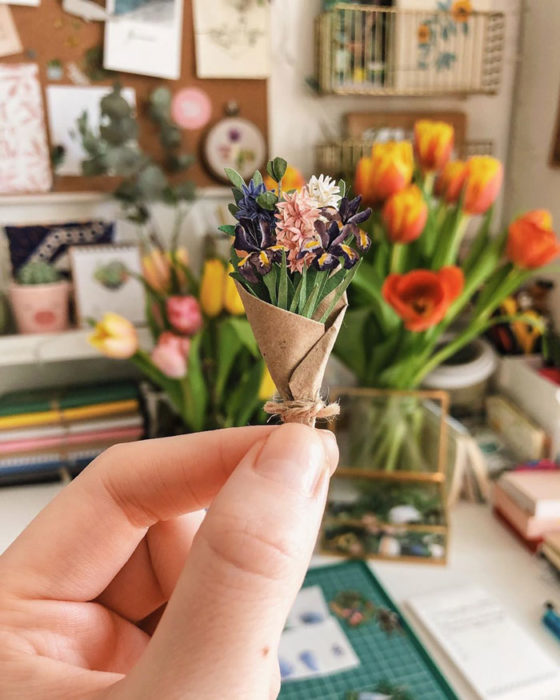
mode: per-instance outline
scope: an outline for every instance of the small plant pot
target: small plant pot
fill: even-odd
[[[67,280],[52,283],[33,285],[23,285],[12,282],[9,289],[9,296],[18,331],[23,334],[60,332],[68,328],[69,322],[69,298],[70,284]]]

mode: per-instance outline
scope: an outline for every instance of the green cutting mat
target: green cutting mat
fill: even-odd
[[[368,689],[383,679],[398,686],[405,686],[414,700],[459,700],[422,645],[404,619],[400,616],[404,632],[387,635],[376,622],[368,622],[358,627],[351,627],[341,620],[341,624],[360,661],[360,666],[344,672],[324,677],[284,683],[279,696],[280,700],[344,700],[348,691]],[[349,561],[344,563],[312,569],[308,571],[303,587],[317,585],[321,587],[326,599],[330,603],[340,591],[356,590],[378,605],[400,613],[398,609],[365,563],[361,561]]]

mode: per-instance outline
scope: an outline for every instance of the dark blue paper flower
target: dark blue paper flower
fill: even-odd
[[[251,180],[248,185],[242,185],[243,197],[236,203],[239,210],[236,215],[237,221],[246,220],[256,221],[262,219],[273,225],[275,221],[274,211],[263,209],[256,201],[258,196],[266,192],[266,186],[262,184],[257,185]]]

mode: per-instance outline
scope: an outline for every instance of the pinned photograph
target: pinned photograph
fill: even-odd
[[[107,8],[110,16],[105,28],[105,42],[104,69],[177,80],[181,77],[181,48],[183,13],[183,3],[179,0],[108,0]]]

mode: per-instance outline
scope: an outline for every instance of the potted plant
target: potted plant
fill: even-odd
[[[49,263],[39,261],[28,263],[21,267],[17,273],[16,278],[9,287],[9,296],[18,331],[22,333],[46,333],[64,331],[68,326],[68,307],[70,283],[61,277],[60,273]]]

